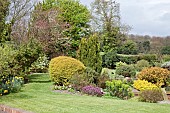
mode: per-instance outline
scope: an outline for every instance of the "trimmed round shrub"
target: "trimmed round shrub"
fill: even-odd
[[[146,89],[148,90],[141,91],[139,95],[139,101],[146,102],[155,103],[159,101],[162,101],[163,99],[163,95],[161,90],[159,89]]]
[[[80,62],[80,61],[70,57],[63,56],[59,56],[59,57],[54,58],[50,61],[49,66],[49,72],[51,80],[53,81],[58,85],[69,85],[69,83],[68,83],[71,78],[75,73],[80,72],[85,70],[85,68],[84,64]]]
[[[157,85],[159,87],[164,87],[168,85],[169,84],[168,81],[169,83],[168,79],[170,78],[170,71],[169,71],[166,69],[165,69],[158,67],[149,67],[151,68],[147,68],[143,69],[139,74],[138,72],[137,78],[141,80],[145,80],[152,83]]]
[[[125,77],[134,77],[136,74],[136,72],[133,66],[131,65],[122,65],[124,66],[119,66],[121,67],[116,68],[116,74],[121,75]]]
[[[137,71],[140,71],[145,68],[150,66],[148,61],[146,60],[141,60],[137,62],[135,66],[136,66]]]
[[[135,80],[133,86],[135,89],[142,91],[148,89],[154,89],[159,88],[154,84],[152,84],[152,83],[145,80]]]

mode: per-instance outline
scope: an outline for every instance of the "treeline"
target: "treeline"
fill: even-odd
[[[137,49],[138,53],[148,53],[161,55],[166,54],[168,54],[169,56],[170,52],[170,36],[163,37],[155,36],[151,36],[147,35],[143,36],[139,35],[135,35],[131,34],[132,35],[128,35],[129,39],[135,42],[137,46]]]

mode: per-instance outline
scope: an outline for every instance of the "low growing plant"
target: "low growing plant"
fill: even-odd
[[[156,103],[158,101],[162,101],[163,99],[162,91],[159,89],[148,89],[141,91],[139,94],[139,101],[145,102]]]
[[[111,81],[107,81],[106,84],[106,88],[107,92],[109,92],[111,96],[115,96],[122,99],[128,99],[132,97],[133,97],[133,95],[131,87],[127,84],[124,83],[120,80],[113,80]]]
[[[82,93],[90,95],[95,96],[101,97],[103,95],[103,91],[102,93],[101,88],[92,86],[90,85],[91,86],[87,86],[83,87],[81,91],[82,91]]]
[[[134,88],[141,91],[149,89],[158,89],[158,87],[154,84],[152,84],[152,83],[145,80],[135,80],[133,86]]]
[[[0,94],[2,95],[12,93],[16,93],[20,91],[22,86],[24,83],[24,79],[22,77],[18,77],[16,76],[14,77],[9,77],[3,80],[3,81],[0,86]]]

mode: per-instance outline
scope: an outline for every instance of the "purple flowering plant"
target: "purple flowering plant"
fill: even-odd
[[[98,96],[99,97],[103,96],[103,91],[102,93],[101,88],[97,87],[96,87],[89,85],[90,86],[86,86],[82,88],[82,93],[94,96]]]

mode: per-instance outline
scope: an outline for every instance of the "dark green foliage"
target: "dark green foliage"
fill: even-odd
[[[139,95],[139,101],[145,102],[156,103],[158,101],[162,101],[163,99],[162,91],[159,89],[146,89],[148,90],[141,91]]]
[[[124,62],[128,64],[135,64],[139,59],[140,61],[140,56],[136,55],[124,55],[118,54],[118,57],[119,61]]]
[[[102,59],[100,53],[100,44],[98,40],[98,35],[96,34],[92,35],[87,39],[88,38],[82,38],[81,43],[79,47],[78,55],[78,59],[82,62],[83,62],[83,63],[86,67],[90,67],[91,68],[97,72],[99,72],[100,74],[102,67]]]
[[[170,55],[170,46],[166,46],[162,48],[161,53],[163,54]]]
[[[111,96],[115,96],[122,99],[128,99],[132,97],[133,95],[132,90],[130,86],[124,83],[120,80],[114,80],[112,81],[107,81],[106,84],[106,89],[110,95]]]
[[[132,55],[137,54],[137,46],[135,42],[131,40],[128,40],[122,44],[118,49],[118,53],[121,54],[134,54]]]
[[[154,54],[147,54],[133,55],[126,55],[118,54],[118,57],[119,61],[126,62],[124,63],[131,64],[136,64],[137,62],[138,61],[143,59],[144,60],[148,61],[150,65],[154,65],[154,62],[157,62],[158,60],[157,56]]]
[[[103,55],[102,56],[102,67],[111,68],[109,69],[114,69],[115,67],[116,62],[120,61],[118,59],[118,58],[117,54],[115,50],[111,50],[109,51]]]
[[[125,77],[135,77],[136,73],[136,72],[135,68],[131,65],[125,65],[121,66],[117,68],[116,69],[116,74],[121,75]]]

